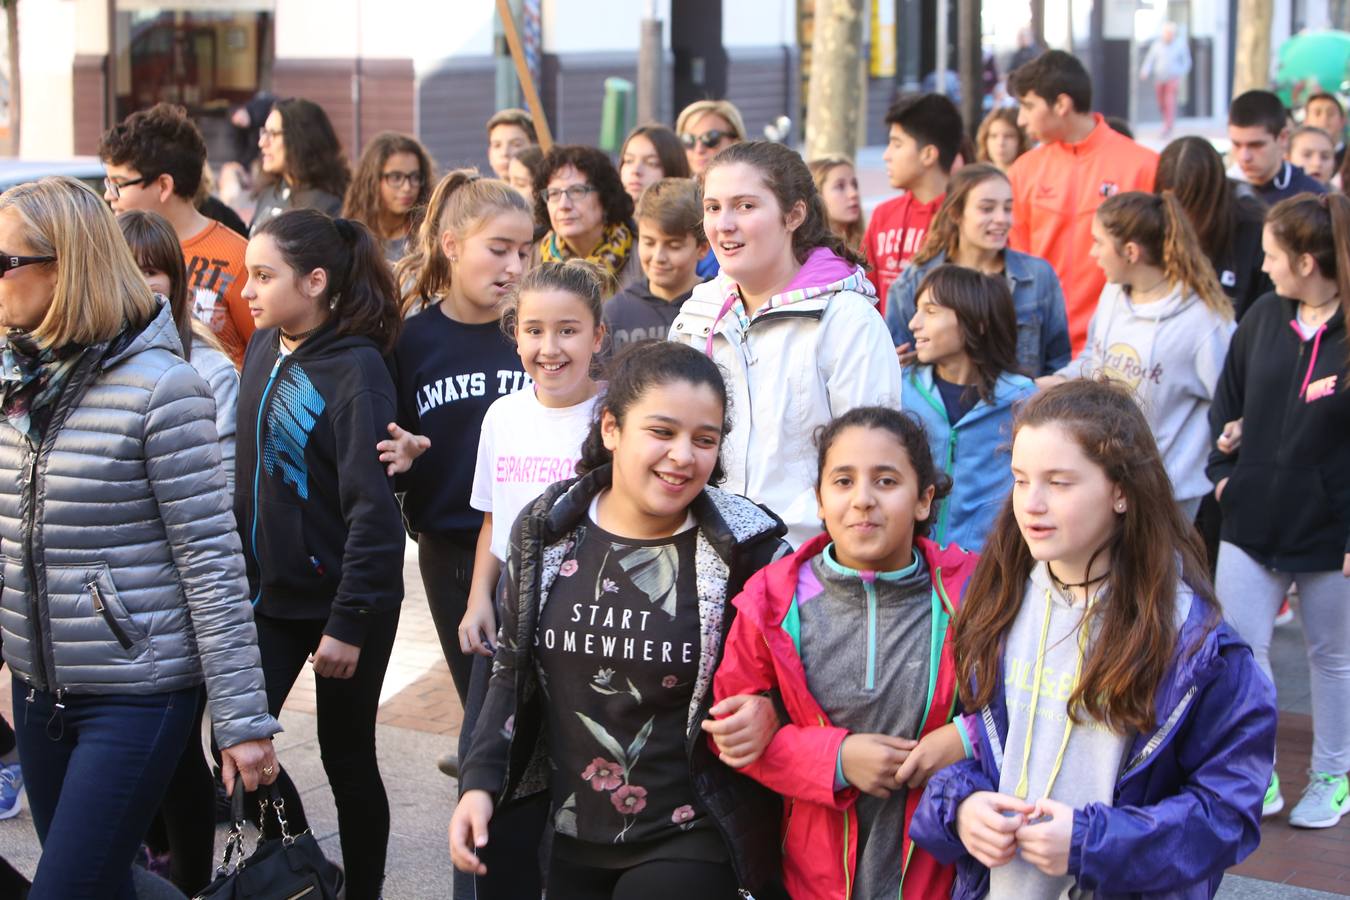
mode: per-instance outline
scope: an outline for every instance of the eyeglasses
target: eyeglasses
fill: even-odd
[[[119,198],[122,190],[127,187],[144,184],[147,180],[146,175],[139,178],[120,182],[115,181],[110,177],[106,177],[102,180],[107,190],[111,195],[113,199]]]
[[[552,188],[542,191],[539,195],[547,205],[554,205],[560,202],[564,194],[571,203],[576,204],[582,201],[586,196],[597,191],[595,187],[589,184],[580,184],[570,186],[564,189]]]
[[[418,171],[408,172],[391,171],[380,174],[384,184],[392,188],[398,189],[406,185],[416,188],[421,186],[423,182],[422,174]]]
[[[280,129],[272,129],[263,127],[259,129],[260,141],[269,141],[281,139],[284,132]]]
[[[680,138],[686,149],[690,150],[694,149],[696,143],[702,144],[703,148],[710,150],[716,148],[724,139],[736,137],[733,133],[714,129],[697,136],[690,133],[681,134]]]
[[[52,262],[56,261],[56,256],[14,256],[0,252],[0,277],[3,277],[6,272],[19,267],[35,264]]]

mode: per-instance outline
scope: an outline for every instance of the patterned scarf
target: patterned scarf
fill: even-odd
[[[633,250],[634,240],[633,232],[626,223],[616,223],[605,226],[601,243],[585,260],[606,268],[616,283]],[[553,231],[549,231],[540,242],[541,262],[563,262],[576,256]]]
[[[0,410],[15,429],[24,434],[36,445],[40,443],[54,407],[84,350],[79,344],[69,344],[60,348],[40,347],[27,332],[14,330],[9,332],[2,354],[3,369],[0,373]]]

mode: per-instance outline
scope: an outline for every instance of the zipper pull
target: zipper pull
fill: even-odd
[[[29,691],[26,698],[26,702],[31,705],[35,700],[35,695],[36,689],[30,685]]]
[[[94,610],[101,614],[105,611],[105,606],[96,582],[91,581],[86,587],[90,592]]]

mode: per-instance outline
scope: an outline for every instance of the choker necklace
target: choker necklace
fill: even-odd
[[[1098,576],[1079,583],[1071,583],[1063,582],[1054,572],[1047,562],[1046,568],[1050,576],[1055,582],[1059,586],[1067,588],[1083,588],[1104,580],[1111,575],[1109,571]]]
[[[282,330],[280,332],[281,337],[288,341],[293,343],[301,341],[309,337],[319,330],[323,326],[318,326],[300,333],[292,335]]]

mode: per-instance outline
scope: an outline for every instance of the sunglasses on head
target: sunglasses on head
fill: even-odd
[[[714,129],[699,135],[687,133],[681,135],[681,140],[687,150],[693,150],[696,143],[701,143],[704,149],[713,149],[725,139],[734,136],[731,132]]]
[[[16,268],[33,264],[52,262],[56,260],[56,256],[15,256],[0,252],[0,277],[3,277],[6,272]]]

